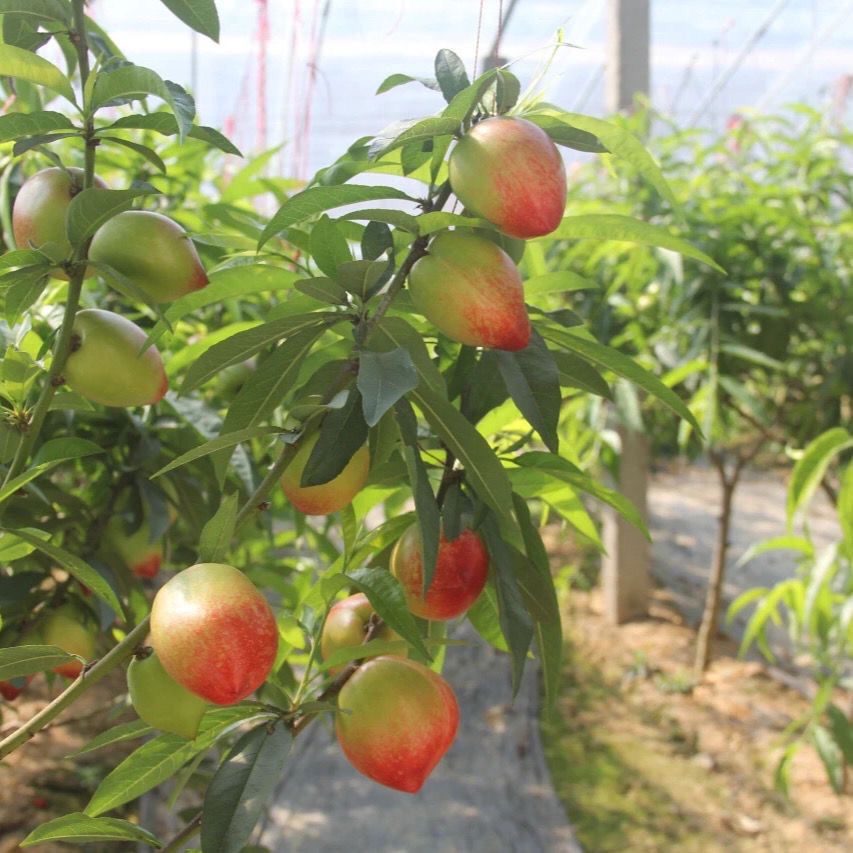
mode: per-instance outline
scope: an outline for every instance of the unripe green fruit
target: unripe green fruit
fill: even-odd
[[[96,643],[94,631],[85,622],[85,618],[78,608],[67,603],[49,614],[38,628],[44,644],[57,646],[70,654],[76,655],[87,661],[93,659]],[[69,678],[76,678],[82,670],[83,665],[80,661],[74,660],[55,667],[53,671]]]
[[[152,653],[144,658],[134,658],[128,667],[127,680],[131,701],[136,712],[143,721],[154,728],[190,739],[194,739],[207,706],[205,701],[180,685],[169,676],[156,654]]]
[[[430,244],[427,255],[415,262],[410,275],[410,292],[416,309],[448,337],[463,344],[517,351],[527,346],[531,328],[525,305],[520,274],[509,256],[490,240],[470,234],[454,231],[441,233]]]
[[[216,388],[219,398],[229,402],[234,399],[248,380],[255,373],[256,365],[254,359],[248,359],[237,364],[231,365],[221,370],[217,377]]]
[[[417,792],[453,742],[458,728],[459,710],[453,691],[444,679],[420,663],[393,656],[381,656],[364,663],[346,683],[339,694],[338,704],[340,711],[336,716],[336,730],[339,743],[347,758],[358,771],[383,785],[409,793]]]
[[[157,575],[161,566],[163,554],[163,545],[161,540],[151,543],[150,538],[150,527],[146,521],[139,528],[131,534],[126,534],[124,523],[121,518],[115,517],[108,524],[106,534],[109,543],[129,570],[137,577],[151,579]]]
[[[559,151],[545,131],[527,120],[510,117],[493,117],[478,123],[467,132],[454,148],[449,159],[449,178],[452,189],[463,204],[475,214],[488,220],[510,236],[526,239],[549,234],[557,228],[564,214],[567,192],[565,167]]]
[[[66,232],[66,214],[72,198],[83,189],[84,171],[78,168],[68,168],[50,167],[37,172],[23,184],[16,197],[13,208],[12,223],[16,246],[20,249],[36,248],[42,250],[57,264],[69,259],[72,251]],[[100,179],[95,178],[95,185],[102,188],[107,187]],[[68,275],[61,271],[55,271],[57,277],[67,279]],[[93,275],[95,270],[87,268],[86,277]]]
[[[272,668],[278,648],[278,629],[272,610],[262,594],[243,573],[228,564],[202,563],[193,566],[172,577],[157,593],[151,609],[151,641],[166,672],[183,687],[215,704],[230,705],[245,698],[264,683]]]
[[[469,529],[462,530],[457,538],[448,542],[441,533],[435,571],[426,596],[423,595],[423,561],[420,529],[417,523],[407,529],[395,545],[390,562],[391,571],[403,587],[408,608],[413,614],[429,620],[448,620],[461,615],[472,606],[484,588],[488,575],[489,560],[488,553],[479,534]]]
[[[307,515],[327,515],[337,511],[348,505],[363,487],[369,474],[370,458],[367,445],[362,446],[353,456],[338,476],[328,482],[315,486],[300,486],[301,479],[311,453],[319,438],[318,432],[303,441],[282,477],[281,484],[287,498],[299,511]]]
[[[162,399],[168,389],[168,381],[160,354],[153,345],[141,353],[141,348],[146,338],[146,333],[129,320],[115,313],[98,309],[84,309],[77,313],[73,326],[72,351],[66,363],[64,376],[68,386],[88,399],[106,406],[125,407],[153,404]]]
[[[154,212],[133,210],[119,213],[100,227],[93,237],[88,254],[91,260],[109,265],[127,278],[157,302],[170,302],[192,291],[204,287],[209,281],[194,245],[182,227],[168,217]]]
[[[335,603],[330,609],[325,621],[321,637],[321,656],[325,661],[333,654],[341,649],[361,646],[369,627],[369,621],[375,611],[364,593],[357,593]],[[399,635],[385,623],[374,635],[373,639],[392,641],[401,639]],[[333,675],[341,671],[342,666],[328,670]]]

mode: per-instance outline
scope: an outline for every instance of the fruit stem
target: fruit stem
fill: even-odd
[[[254,492],[248,499],[239,512],[235,521],[235,531],[239,529],[259,507],[263,503],[278,481],[289,463],[294,449],[294,445],[285,445],[278,458]]]
[[[4,758],[24,744],[44,728],[87,690],[114,670],[133,654],[137,648],[145,639],[149,630],[149,620],[147,617],[127,634],[125,638],[89,669],[85,670],[57,697],[17,730],[0,742],[0,759]]]
[[[160,853],[175,853],[183,848],[184,844],[198,832],[201,826],[202,816],[203,812],[199,812],[194,817],[166,846],[161,849]]]

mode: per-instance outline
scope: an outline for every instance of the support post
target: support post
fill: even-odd
[[[608,506],[604,515],[603,544],[607,552],[602,561],[602,585],[605,618],[613,625],[646,616],[651,583],[650,568],[650,544],[642,533]],[[648,517],[646,500],[649,460],[649,441],[644,435],[622,425],[619,432],[622,447],[618,490],[636,506],[645,522]]]
[[[650,90],[650,0],[609,0],[608,19],[608,46],[606,88],[606,103],[609,113],[631,109],[636,93],[648,94]]]

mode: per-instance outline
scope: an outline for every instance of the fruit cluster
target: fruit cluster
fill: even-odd
[[[118,278],[155,303],[170,302],[207,284],[208,279],[191,239],[180,225],[159,213],[130,209],[111,218],[96,231],[89,245],[86,278],[100,271],[104,276]],[[139,326],[119,314],[97,308],[86,308],[77,313],[73,327],[72,349],[62,374],[67,386],[88,399],[106,406],[127,407],[153,404],[162,399],[169,387],[160,352],[153,346],[142,349],[148,336]],[[83,189],[83,173],[81,169],[52,167],[39,171],[24,183],[15,199],[12,218],[14,238],[19,249],[37,249],[55,262],[55,276],[69,278],[66,266],[72,250],[66,231],[66,219],[71,201]],[[95,178],[96,188],[105,189],[105,183]]]

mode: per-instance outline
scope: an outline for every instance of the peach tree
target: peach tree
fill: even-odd
[[[398,790],[417,791],[463,724],[451,687],[440,675],[454,618],[465,616],[484,639],[509,654],[515,687],[532,652],[540,662],[546,695],[553,698],[560,665],[561,629],[555,589],[539,528],[551,513],[585,537],[597,536],[584,496],[608,503],[639,524],[635,509],[583,469],[560,436],[568,401],[584,393],[609,397],[612,376],[625,378],[699,429],[678,396],[632,359],[598,342],[559,298],[578,283],[575,274],[524,261],[525,247],[555,228],[564,239],[637,241],[714,262],[666,229],[610,212],[565,216],[566,173],[556,145],[603,155],[646,179],[670,204],[674,200],[654,159],[622,128],[522,96],[519,80],[504,67],[471,79],[456,54],[439,50],[432,78],[393,73],[378,88],[423,84],[436,92],[437,112],[358,140],[305,185],[263,173],[268,154],[240,168],[237,149],[217,130],[197,123],[191,93],[128,59],[77,0],[0,0],[4,35],[0,58],[8,109],[0,118],[3,159],[3,331],[0,517],[0,685],[9,704],[36,679],[69,680],[34,716],[4,728],[0,759],[24,746],[100,680],[127,666],[132,721],[105,728],[88,748],[137,739],[142,743],[103,778],[83,811],[44,822],[24,843],[114,841],[162,844],[144,828],[110,814],[182,771],[183,782],[203,761],[211,776],[202,806],[166,849],[175,849],[200,831],[203,850],[239,850],[247,842],[296,736],[321,715],[334,715],[342,750],[362,773]],[[219,38],[214,0],[163,0],[168,9],[205,36]],[[268,219],[255,207],[260,195],[274,198],[279,209]]]

